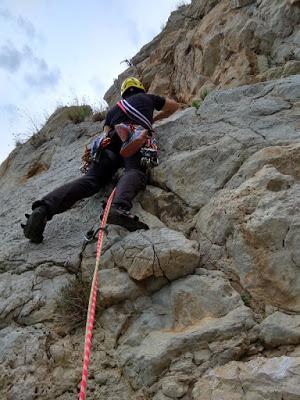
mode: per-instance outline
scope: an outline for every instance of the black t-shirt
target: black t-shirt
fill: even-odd
[[[165,104],[165,98],[151,94],[139,93],[126,98],[127,102],[139,111],[152,123],[154,110],[160,111]],[[105,124],[113,128],[117,124],[124,122],[124,123],[128,122],[137,124],[137,121],[130,119],[117,105],[108,111],[106,118]]]

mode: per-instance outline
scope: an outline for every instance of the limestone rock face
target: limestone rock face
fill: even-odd
[[[263,400],[280,399],[282,392],[287,399],[295,399],[300,396],[298,381],[296,376],[299,372],[299,358],[287,357],[278,357],[267,359],[260,358],[245,363],[239,362],[232,362],[222,367],[217,368],[211,371],[207,374],[195,385],[192,395],[192,400],[206,400],[214,398],[241,400],[247,398],[252,399]]]
[[[300,299],[300,219],[300,74],[281,79],[213,92],[207,96],[198,111],[189,107],[157,125],[157,137],[161,146],[160,165],[151,172],[151,185],[135,199],[134,211],[151,226],[149,230],[130,233],[124,228],[111,225],[107,229],[100,263],[98,301],[88,382],[88,397],[98,400],[239,399],[299,399]],[[12,400],[70,400],[78,397],[85,327],[72,323],[85,313],[84,293],[77,291],[92,280],[97,245],[96,241],[84,242],[83,236],[99,219],[102,201],[112,190],[112,184],[91,198],[79,202],[70,210],[54,218],[47,225],[44,242],[39,245],[27,242],[19,226],[32,202],[57,186],[78,176],[78,162],[83,146],[101,127],[87,120],[76,126],[55,115],[37,136],[15,150],[1,167],[0,186],[1,217],[0,246],[0,398]],[[228,2],[231,11],[255,10],[259,3]],[[203,19],[224,2],[203,2],[200,11]],[[258,6],[267,13],[268,0]],[[36,167],[40,159],[48,168]],[[286,27],[277,25],[283,35]],[[219,38],[211,39],[217,47]]]
[[[153,383],[163,370],[169,366],[173,358],[177,358],[188,351],[193,352],[207,348],[207,343],[219,341],[228,341],[237,335],[238,331],[243,332],[244,336],[240,343],[246,340],[247,332],[254,324],[251,311],[244,306],[239,295],[222,279],[215,278],[209,276],[189,276],[173,283],[168,287],[162,289],[153,295],[151,302],[140,317],[136,319],[123,337],[119,349],[119,356],[125,372],[131,380],[133,385],[139,387],[144,384],[148,385]],[[215,353],[222,353],[224,347],[215,348]],[[228,348],[236,346],[232,344],[228,344]],[[217,300],[222,297],[222,304]]]
[[[179,7],[171,15],[165,28],[131,60],[132,66],[119,76],[112,87],[107,92],[105,97],[110,105],[119,97],[121,82],[130,75],[139,76],[150,92],[173,97],[182,102],[189,103],[194,99],[201,99],[209,92],[216,88],[231,87],[279,78],[300,73],[300,49],[299,44],[300,22],[300,12],[299,1],[279,0],[275,2],[271,0],[258,1],[250,0],[192,0],[191,4]]]
[[[9,397],[13,399],[31,400],[36,394],[37,381],[44,378],[47,371],[47,361],[46,344],[47,338],[50,333],[46,328],[39,324],[32,327],[19,327],[14,325],[8,326],[0,331],[0,347],[1,351],[0,356],[1,385],[2,397],[7,398],[5,394],[9,390]],[[11,376],[17,376],[18,380],[12,386]]]
[[[290,176],[281,174],[272,167],[263,167],[254,177],[248,180],[236,190],[225,190],[201,210],[197,219],[197,230],[201,239],[206,240],[207,247],[203,243],[203,254],[206,260],[210,263],[222,265],[226,263],[228,268],[238,275],[242,284],[256,299],[288,310],[299,311],[300,303],[298,287],[299,289],[299,255],[294,243],[298,241],[300,233],[299,228],[299,212],[300,206],[297,202],[300,188]],[[220,246],[227,250],[221,255],[218,250]],[[213,216],[219,215],[218,222],[209,212],[213,209]],[[213,218],[217,224],[211,224]]]
[[[251,155],[264,148],[276,145],[286,145],[296,142],[299,138],[299,125],[298,121],[299,109],[300,75],[275,83],[265,83],[252,86],[246,86],[235,89],[219,91],[208,96],[199,110],[197,116],[192,108],[177,114],[176,119],[167,126],[161,125],[157,136],[163,147],[163,156],[160,164],[153,172],[153,180],[161,186],[172,191],[192,207],[201,207],[209,201],[215,193],[233,179],[237,179],[243,169],[243,164]],[[165,133],[170,126],[172,130],[172,139]],[[293,163],[288,170],[293,171]],[[299,167],[295,164],[296,172]]]

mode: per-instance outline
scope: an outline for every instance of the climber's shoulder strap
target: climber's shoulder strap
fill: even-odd
[[[144,127],[144,128],[150,130],[148,131],[153,131],[152,125],[148,118],[145,116],[138,110],[134,107],[127,101],[125,99],[121,99],[117,104],[118,107],[131,119],[137,122]]]

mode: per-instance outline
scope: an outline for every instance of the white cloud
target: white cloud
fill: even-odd
[[[37,33],[35,28],[33,24],[28,20],[23,18],[24,17],[19,16],[18,18],[17,16],[17,24],[25,33],[30,39],[33,39],[37,37],[40,37]]]
[[[10,124],[14,123],[17,120],[15,119],[19,119],[19,112],[18,107],[14,104],[5,104],[1,106],[0,107],[0,113],[3,115],[7,114],[7,119]]]
[[[43,90],[47,88],[54,87],[59,83],[61,76],[61,72],[57,69],[49,70],[48,66],[46,64],[46,68],[42,71],[37,72],[36,74],[32,73],[28,73],[24,75],[24,78],[29,87],[34,88],[39,90]]]
[[[70,104],[74,98],[85,99],[95,107],[99,107],[103,102],[102,97],[113,81],[126,67],[121,61],[132,57],[159,32],[161,26],[175,7],[178,0],[151,0],[128,1],[112,0],[86,0],[85,4],[76,1],[71,4],[66,0],[1,0],[0,15],[1,34],[0,41],[0,84],[1,90],[0,107],[9,104],[14,105],[20,110],[29,110],[36,121],[43,121],[45,113],[51,113],[57,104]],[[12,141],[10,134],[14,132],[29,132],[28,122],[21,111],[14,119],[12,112],[13,108],[1,108],[0,123],[1,148],[6,150]],[[44,40],[38,40],[42,36]],[[3,157],[2,151],[0,162]]]
[[[5,8],[1,8],[0,11],[0,18],[4,21],[10,23],[14,23],[15,27],[19,29],[21,33],[25,34],[30,40],[37,39],[41,40],[42,38],[31,21],[19,15],[15,15],[8,10],[10,9]]]
[[[1,46],[0,51],[0,68],[12,73],[16,72],[20,67],[24,58],[22,52],[15,48],[13,44],[9,42],[5,43],[7,44]]]
[[[10,73],[16,73],[24,63],[28,63],[30,66],[30,72],[26,72],[24,75],[24,80],[28,86],[38,89],[43,89],[57,85],[61,76],[60,70],[56,67],[54,68],[50,68],[45,60],[36,56],[31,48],[26,44],[21,51],[16,48],[12,42],[8,42],[0,48],[0,67]]]

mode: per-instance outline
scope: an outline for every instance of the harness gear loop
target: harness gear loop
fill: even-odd
[[[103,213],[101,224],[99,231],[97,245],[96,260],[92,284],[91,287],[89,302],[87,317],[85,337],[84,350],[84,357],[82,373],[82,378],[80,387],[79,400],[86,400],[86,392],[88,372],[88,368],[90,359],[90,355],[92,343],[92,332],[94,324],[95,316],[96,305],[98,286],[98,272],[100,263],[100,259],[102,247],[103,238],[105,226],[116,189],[114,189],[110,195]]]

